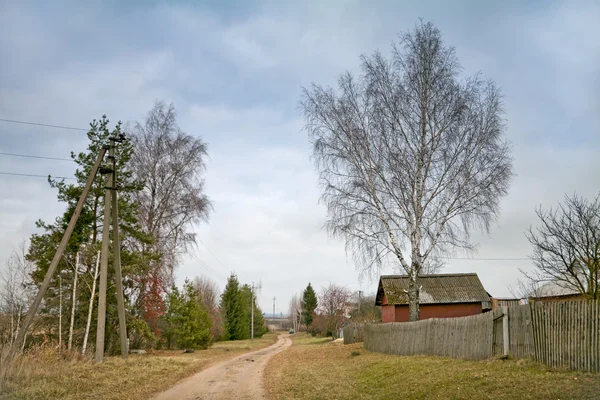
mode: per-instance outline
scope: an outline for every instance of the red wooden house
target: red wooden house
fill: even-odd
[[[491,310],[491,299],[475,272],[465,274],[446,274],[422,275],[418,281],[420,288],[420,319],[460,317],[478,314]],[[382,322],[405,322],[409,320],[408,293],[409,276],[401,275],[382,275],[380,279],[375,304],[382,307]]]

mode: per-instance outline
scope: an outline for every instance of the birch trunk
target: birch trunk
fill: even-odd
[[[98,273],[100,258],[100,251],[98,251],[94,273],[92,288],[88,312],[88,316],[86,326],[83,343],[82,348],[82,354],[85,354],[86,350],[89,333],[90,328],[93,309],[94,299],[96,286],[96,282],[98,277]]]
[[[78,251],[76,255],[76,260],[74,272],[73,292],[72,295],[72,303],[71,316],[69,332],[68,347],[68,351],[71,351],[72,347],[73,332],[74,326],[75,311],[76,303],[76,295],[78,275],[80,255]]]

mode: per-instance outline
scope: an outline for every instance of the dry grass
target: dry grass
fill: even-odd
[[[289,349],[273,357],[267,366],[266,375],[266,386],[271,398],[276,399],[388,399],[395,398],[418,399],[492,399],[496,400],[523,399],[600,399],[600,375],[552,370],[528,361],[467,361],[423,356],[403,357],[366,352],[361,343],[350,345],[338,344],[300,334],[294,338],[294,345]]]
[[[14,370],[0,389],[0,399],[143,399],[168,388],[180,380],[193,374],[216,362],[224,360],[246,352],[266,347],[276,342],[278,336],[274,333],[267,333],[261,339],[217,343],[209,349],[186,354],[181,351],[162,351],[147,355],[132,355],[126,360],[116,357],[108,357],[104,363],[98,365],[92,364],[91,359],[83,360],[57,360],[56,353],[52,351],[40,352],[26,356],[16,361]]]

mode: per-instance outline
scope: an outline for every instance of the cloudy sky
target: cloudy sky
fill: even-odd
[[[128,1],[80,2],[37,2],[0,0],[0,118],[85,128],[91,120],[105,114],[114,122],[141,120],[157,99],[175,102],[181,128],[208,141],[210,157],[205,187],[216,208],[208,224],[196,227],[201,241],[194,257],[187,257],[178,271],[178,280],[199,275],[211,276],[222,288],[229,271],[235,271],[243,282],[262,281],[261,307],[270,313],[275,296],[277,313],[286,311],[290,296],[312,282],[317,288],[332,281],[356,290],[375,291],[376,282],[360,281],[341,241],[329,239],[321,228],[326,218],[324,207],[318,203],[319,191],[298,106],[301,87],[312,83],[334,84],[337,76],[346,70],[357,71],[360,55],[379,50],[389,54],[390,43],[422,18],[439,26],[447,43],[455,46],[466,75],[480,71],[497,83],[505,95],[509,138],[514,146],[516,176],[509,195],[502,202],[502,216],[489,235],[475,236],[479,245],[475,260],[452,259],[447,261],[445,272],[477,272],[487,290],[495,296],[510,296],[509,288],[519,277],[518,268],[530,268],[529,260],[505,260],[528,257],[530,249],[523,231],[535,222],[534,206],[552,206],[568,192],[590,197],[600,190],[600,4],[592,1],[563,2],[397,1],[255,1]],[[43,178],[0,175],[0,260],[4,261],[17,243],[35,231],[34,221],[39,218],[50,221],[64,210]],[[0,122],[0,151],[68,158],[70,150],[81,151],[86,147],[85,132]],[[0,172],[72,176],[74,166],[69,162],[30,159],[0,155]]]

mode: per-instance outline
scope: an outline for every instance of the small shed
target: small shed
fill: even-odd
[[[420,304],[420,319],[460,317],[479,314],[491,310],[491,299],[478,277],[476,273],[463,273],[461,274],[441,274],[423,275],[418,278],[418,284],[420,288],[419,300]],[[376,299],[376,305],[382,307],[382,322],[405,322],[409,320],[408,292],[409,277],[405,275],[382,275],[380,279]]]

